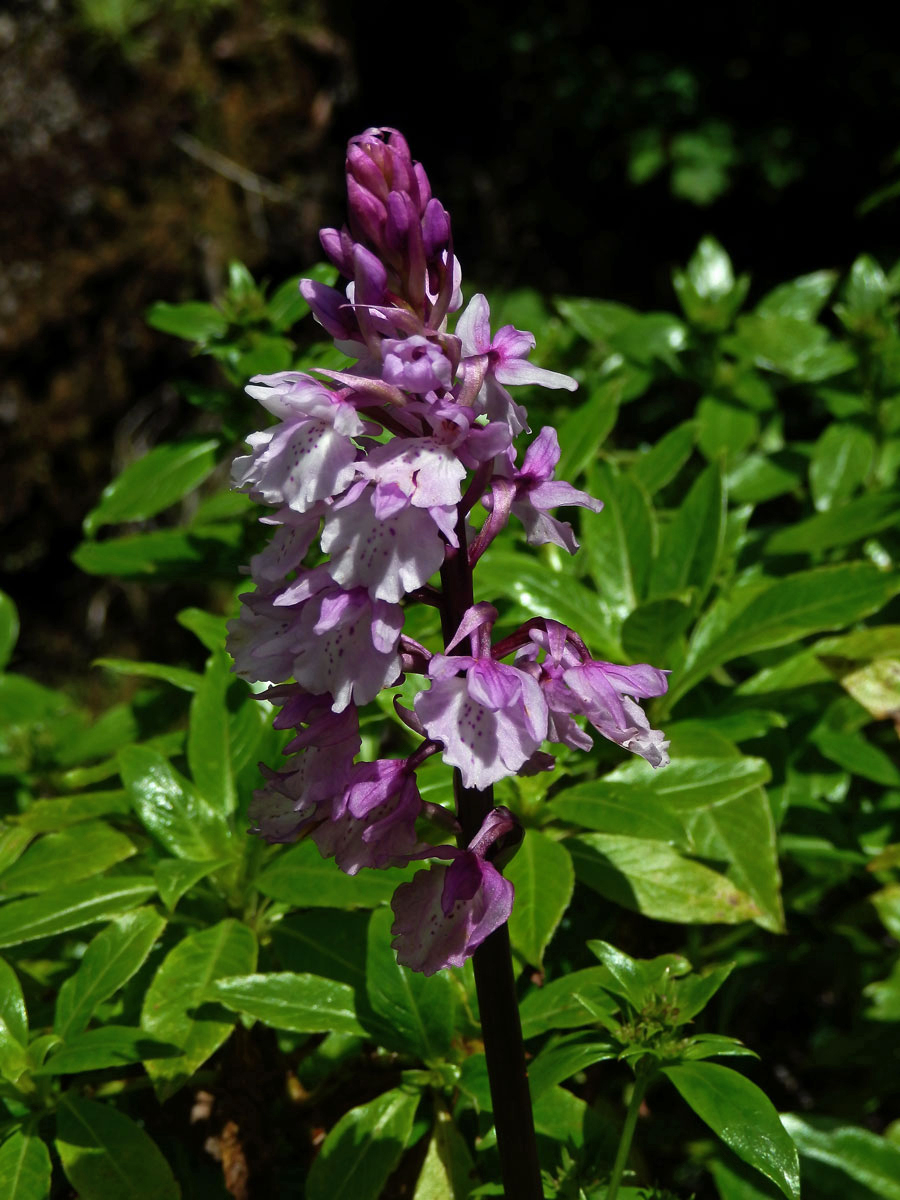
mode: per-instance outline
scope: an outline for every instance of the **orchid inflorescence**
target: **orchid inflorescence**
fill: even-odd
[[[286,747],[290,769],[269,771],[248,812],[255,831],[272,843],[308,837],[346,873],[436,860],[395,891],[393,935],[399,961],[426,974],[463,962],[511,913],[514,889],[492,860],[522,833],[507,808],[490,806],[477,832],[460,846],[421,841],[416,822],[461,832],[456,815],[421,798],[415,770],[435,752],[459,772],[462,788],[486,791],[504,777],[552,769],[555,760],[540,748],[547,741],[587,750],[593,741],[574,718],[582,715],[599,733],[659,767],[668,761],[663,734],[651,727],[637,700],[666,692],[666,672],[645,664],[618,666],[594,659],[578,634],[558,621],[536,616],[498,642],[491,641],[497,610],[472,598],[472,568],[512,515],[523,524],[528,542],[578,549],[572,528],[549,513],[556,506],[576,505],[599,513],[601,502],[553,477],[561,453],[554,428],[541,428],[518,465],[514,437],[528,431],[527,414],[506,389],[519,383],[574,391],[574,379],[530,364],[535,337],[508,325],[491,335],[489,302],[476,294],[448,332],[448,317],[462,308],[460,265],[454,255],[449,217],[398,131],[375,127],[350,141],[346,159],[349,226],[320,233],[325,253],[349,282],[344,292],[307,279],[299,286],[315,317],[353,362],[344,370],[289,371],[255,377],[246,390],[279,420],[249,437],[250,453],[234,460],[234,485],[273,510],[260,520],[275,527],[274,538],[249,564],[256,588],[229,629],[236,673],[257,684],[290,679],[259,693],[280,708],[274,726],[297,731]],[[398,687],[409,672],[426,678],[410,710],[395,701],[396,712],[422,744],[405,758],[356,762],[361,746],[358,712],[384,689]],[[438,654],[404,634],[404,602],[432,604],[441,610],[446,644]],[[303,562],[315,541],[328,560],[308,568]],[[487,515],[477,531],[466,519],[479,502]]]

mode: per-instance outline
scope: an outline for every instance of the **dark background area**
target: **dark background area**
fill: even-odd
[[[374,123],[400,126],[451,214],[465,279],[489,290],[519,287],[621,300],[645,308],[674,308],[669,274],[711,232],[754,279],[751,300],[785,278],[826,266],[843,269],[864,249],[891,267],[896,249],[900,54],[877,25],[849,12],[830,27],[766,5],[759,11],[602,9],[585,2],[522,5],[513,19],[472,1],[445,8],[236,0],[85,0],[67,4],[13,0],[0,15],[0,464],[2,470],[0,582],[23,612],[23,632],[13,667],[54,684],[89,678],[88,663],[99,653],[182,659],[197,650],[171,614],[200,595],[85,577],[70,562],[84,516],[114,473],[160,440],[212,426],[173,386],[177,378],[214,381],[215,368],[143,322],[151,301],[215,298],[223,290],[228,260],[239,257],[259,277],[279,282],[319,258],[316,229],[343,220],[342,159],[347,137]]]

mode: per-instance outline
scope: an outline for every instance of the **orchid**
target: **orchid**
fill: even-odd
[[[578,550],[574,530],[550,511],[568,505],[599,513],[603,503],[554,476],[561,455],[556,431],[545,425],[519,456],[514,440],[528,430],[527,412],[505,389],[522,384],[573,391],[576,380],[530,363],[535,337],[509,324],[491,333],[489,301],[479,293],[452,323],[463,300],[449,217],[398,131],[374,128],[351,140],[347,153],[348,225],[321,231],[322,247],[347,280],[344,291],[306,279],[300,287],[316,318],[351,360],[345,368],[256,376],[246,389],[277,422],[247,438],[250,452],[234,461],[234,484],[267,510],[260,520],[275,531],[270,545],[249,563],[257,590],[244,597],[244,612],[230,627],[229,644],[237,673],[256,683],[281,684],[265,693],[282,706],[275,725],[294,729],[287,770],[269,770],[250,810],[254,831],[273,843],[307,836],[347,874],[432,859],[394,898],[394,943],[400,963],[426,974],[464,963],[509,917],[515,897],[496,856],[500,846],[522,835],[514,814],[492,804],[492,785],[511,776],[553,769],[546,742],[587,749],[592,739],[580,722],[658,767],[667,763],[665,736],[652,728],[638,702],[666,691],[666,673],[646,663],[622,667],[594,659],[576,631],[546,617],[535,617],[498,640],[492,632],[499,615],[488,602],[474,602],[473,569],[513,515],[522,523],[528,542]],[[359,760],[358,710],[411,672],[425,680],[410,709],[396,708],[418,746],[404,759]],[[456,771],[456,812],[423,804],[416,781],[417,766],[437,753]],[[421,601],[440,608],[446,644],[427,649],[403,633],[406,608]],[[429,829],[454,828],[459,844],[435,844],[421,833],[427,815]],[[487,516],[475,534],[468,516],[479,502]],[[306,554],[318,543],[316,566],[305,565]]]

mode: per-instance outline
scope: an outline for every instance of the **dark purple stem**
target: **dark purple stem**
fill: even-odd
[[[504,1190],[507,1200],[542,1200],[543,1195],[510,945],[506,923],[492,933],[474,953],[473,962]],[[467,608],[473,604],[472,574],[466,551],[465,517],[461,514],[456,528],[461,551],[447,560],[442,570],[443,600],[441,607],[442,628],[445,644],[452,639]],[[467,847],[493,806],[493,789],[464,788],[459,770],[454,770],[454,789],[460,826],[459,846]]]

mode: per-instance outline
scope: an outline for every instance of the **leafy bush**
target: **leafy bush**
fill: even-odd
[[[900,786],[895,727],[900,711],[900,489],[900,274],[861,256],[842,280],[825,270],[783,284],[748,308],[750,285],[712,238],[672,280],[681,313],[642,313],[612,301],[509,294],[497,319],[528,327],[582,386],[565,411],[553,408],[563,453],[558,473],[604,499],[605,513],[581,520],[582,554],[564,564],[555,548],[491,547],[480,571],[510,625],[535,612],[580,626],[596,655],[671,668],[670,689],[649,711],[671,738],[672,764],[660,775],[604,742],[588,757],[562,752],[553,775],[504,781],[497,794],[529,831],[506,873],[517,888],[511,926],[546,1195],[600,1200],[627,1165],[617,1129],[638,1130],[638,1181],[731,1200],[797,1194],[796,1147],[808,1196],[900,1197],[897,1058],[900,1011]],[[74,1189],[87,1200],[249,1195],[241,1176],[316,1200],[341,1194],[449,1199],[497,1193],[492,1113],[470,964],[426,979],[396,965],[385,903],[409,869],[344,875],[308,842],[269,848],[244,832],[259,759],[274,765],[287,738],[271,729],[271,706],[233,676],[223,646],[227,612],[186,609],[179,618],[209,653],[204,667],[101,659],[101,668],[140,680],[139,689],[94,721],[68,697],[10,671],[0,676],[0,771],[5,817],[0,836],[0,1178],[2,1195],[29,1200]],[[76,559],[82,570],[126,579],[234,580],[260,538],[245,497],[225,490],[217,467],[252,420],[236,385],[253,373],[338,364],[333,348],[309,340],[294,280],[268,295],[237,265],[222,305],[154,305],[149,322],[219,360],[230,385],[214,392],[186,385],[186,399],[220,416],[222,436],[160,445],[113,480],[87,518]],[[391,708],[372,703],[362,733],[368,749],[406,736]],[[1,600],[0,657],[8,663],[18,633],[15,606]],[[431,763],[422,778],[434,799],[449,787],[449,770]],[[735,1069],[708,1059],[757,1053],[763,1061]],[[256,1098],[240,1119],[232,1118],[237,1088]],[[410,611],[413,635],[426,636],[430,612]],[[800,1112],[779,1117],[760,1086]],[[223,1174],[202,1150],[212,1128]],[[203,1136],[184,1138],[191,1102]]]

